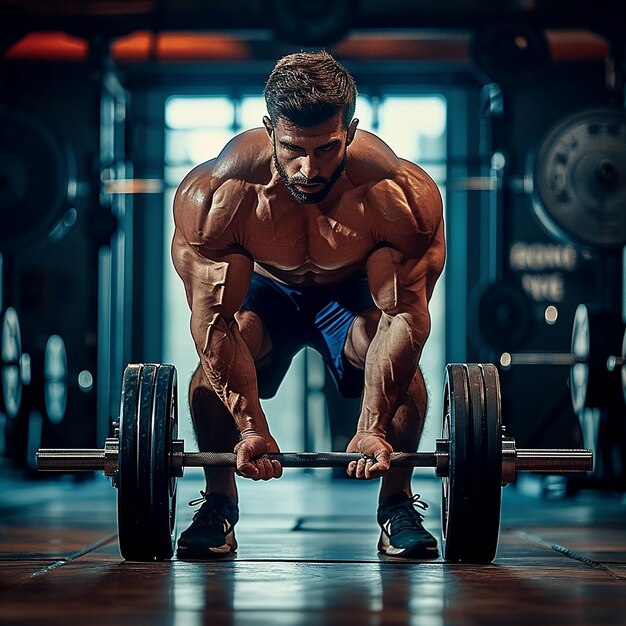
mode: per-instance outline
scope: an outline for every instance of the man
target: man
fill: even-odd
[[[430,329],[428,302],[444,264],[445,252],[441,197],[435,184],[421,168],[396,156],[385,143],[371,133],[357,130],[358,119],[353,119],[357,91],[352,77],[326,52],[292,54],[278,61],[268,79],[264,93],[269,115],[263,118],[264,127],[244,132],[229,142],[218,157],[196,167],[181,183],[174,201],[175,231],[172,247],[173,264],[184,282],[191,313],[191,333],[201,362],[192,379],[188,398],[200,450],[237,451],[236,474],[258,481],[282,476],[280,463],[263,455],[279,451],[258,398],[273,396],[294,355],[306,344],[321,352],[342,394],[353,397],[363,394],[356,433],[346,449],[364,456],[347,467],[348,475],[359,480],[382,477],[378,513],[381,534],[378,550],[393,556],[436,558],[437,542],[422,526],[423,515],[414,507],[427,508],[411,491],[411,468],[389,467],[391,451],[415,451],[423,428],[427,400],[425,385],[418,363]],[[238,522],[237,492],[233,468],[205,468],[206,488],[191,526],[180,536],[177,555],[181,558],[207,558],[228,555],[237,549],[233,526]]]

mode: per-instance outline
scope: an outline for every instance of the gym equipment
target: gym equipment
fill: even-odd
[[[567,353],[544,352],[540,353],[503,353],[500,358],[500,364],[505,369],[518,365],[561,365],[570,366],[570,383],[573,409],[577,413],[586,408],[607,408],[621,402],[620,372],[616,370],[618,363],[616,354],[624,331],[624,325],[620,315],[588,304],[580,304],[576,310],[572,329],[571,352]]]
[[[444,535],[443,557],[450,561],[489,563],[495,558],[500,524],[500,488],[515,479],[518,470],[554,473],[590,471],[594,462],[590,450],[517,450],[513,438],[503,437],[498,372],[494,364],[450,364],[446,368],[442,438],[438,439],[435,452],[392,453],[392,465],[435,468],[436,475],[443,478],[442,520]],[[118,490],[118,528],[120,552],[126,560],[148,561],[167,559],[173,555],[175,536],[176,479],[182,476],[184,467],[235,466],[235,453],[185,452],[183,440],[177,439],[177,375],[173,365],[134,364],[127,367],[123,376],[119,424],[114,437],[108,438],[103,449],[40,449],[37,453],[38,469],[48,471],[103,470]],[[360,454],[325,452],[267,454],[285,467],[339,467],[362,458]]]
[[[623,394],[625,403],[626,403],[626,327],[625,329],[622,344],[621,356],[610,356],[607,362],[608,369],[612,372],[617,370],[621,370],[621,381]]]
[[[0,233],[0,249],[19,250],[26,243],[35,242],[52,235],[53,240],[58,240],[75,221],[75,211],[72,207],[77,187],[73,153],[40,124],[22,115],[4,111],[0,113],[0,222],[2,226]]]
[[[14,308],[8,307],[0,315],[0,412],[4,412],[9,418],[15,418],[19,411],[21,403],[23,383],[22,376],[22,350],[20,324],[18,314]]]
[[[532,208],[539,221],[549,233],[561,240],[599,248],[619,248],[626,244],[626,110],[606,107],[580,111],[568,116],[550,129],[537,150],[529,159],[528,179],[532,181]]]

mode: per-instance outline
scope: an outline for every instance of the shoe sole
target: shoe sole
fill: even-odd
[[[236,550],[231,549],[227,544],[226,546],[213,547],[200,551],[191,551],[185,548],[178,547],[176,554],[177,558],[184,560],[187,559],[201,560],[206,559],[217,559],[226,557],[230,555],[235,554]]]
[[[392,546],[386,533],[382,533],[378,543],[378,551],[389,556],[408,558],[422,558],[433,559],[439,557],[439,552],[437,546],[419,546],[417,545],[410,548],[399,548]]]
[[[236,552],[238,546],[233,534],[233,536],[226,543],[221,546],[208,546],[205,548],[198,550],[190,550],[188,547],[179,545],[176,554],[177,557],[181,559],[195,559],[199,560],[204,559],[214,559],[223,558]]]

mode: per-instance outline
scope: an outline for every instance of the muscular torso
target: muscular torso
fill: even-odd
[[[397,158],[382,141],[370,133],[359,131],[349,149],[346,169],[325,199],[320,204],[302,204],[296,201],[282,182],[272,163],[272,145],[263,129],[256,129],[237,136],[217,158],[196,168],[181,185],[176,211],[177,229],[185,234],[179,245],[190,245],[209,257],[239,252],[254,259],[256,271],[289,284],[326,284],[338,282],[362,271],[370,253],[378,247],[390,246],[408,257],[418,257],[426,248],[438,216],[433,214],[433,198],[439,195],[431,179],[416,165]]]

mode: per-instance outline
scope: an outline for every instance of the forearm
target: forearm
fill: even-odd
[[[387,427],[401,403],[414,376],[418,366],[424,339],[414,329],[405,315],[389,316],[383,313],[377,331],[368,349],[365,365],[365,387],[361,411],[356,432],[370,432],[384,437],[387,431]]]
[[[216,316],[206,327],[204,342],[197,345],[202,367],[212,387],[232,415],[240,432],[249,428],[262,435],[269,432],[267,422],[260,404],[254,360],[247,345],[241,336],[237,323],[234,319],[229,323],[220,316]]]

